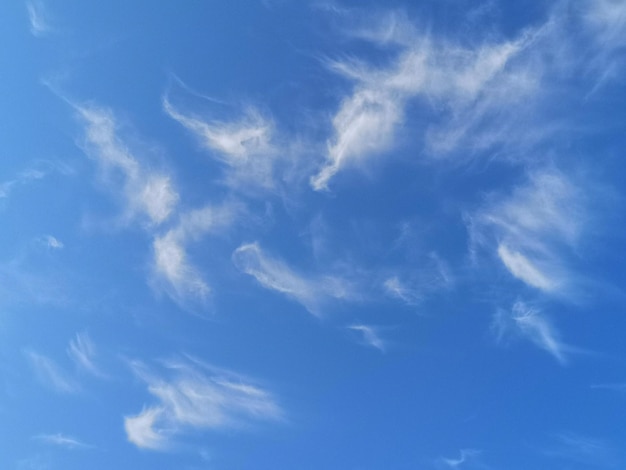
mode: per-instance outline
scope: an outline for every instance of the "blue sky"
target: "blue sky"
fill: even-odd
[[[0,8],[0,137],[0,468],[17,470],[94,469],[478,469],[625,469],[626,355],[624,307],[625,214],[626,4],[623,0],[489,1],[453,0],[329,2],[281,0],[158,2],[5,1]]]

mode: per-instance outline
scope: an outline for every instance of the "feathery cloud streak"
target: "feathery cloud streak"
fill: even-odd
[[[93,447],[88,445],[73,437],[69,436],[59,433],[55,434],[46,434],[35,436],[35,439],[53,445],[66,448],[71,450],[81,448],[85,449]]]
[[[384,353],[386,349],[386,345],[380,336],[376,327],[370,325],[358,324],[347,326],[347,329],[360,333],[362,337],[363,342],[367,345],[376,349]]]
[[[495,251],[499,259],[511,275],[530,286],[544,292],[553,294],[564,293],[570,285],[573,277],[567,267],[566,256],[575,249],[584,233],[589,220],[587,212],[587,197],[583,188],[559,171],[549,168],[531,174],[526,183],[516,188],[509,196],[492,203],[478,213],[468,217],[470,234],[473,244],[472,249],[485,245],[492,249],[495,244]]]
[[[187,298],[205,299],[211,290],[195,266],[189,261],[186,249],[186,244],[207,234],[216,232],[232,225],[241,209],[238,204],[227,204],[220,206],[208,206],[181,214],[177,225],[162,235],[155,237],[153,244],[154,256],[154,264],[153,269],[157,283],[161,283],[172,299],[183,304]]]
[[[30,25],[30,32],[36,37],[41,37],[53,31],[47,18],[46,9],[43,2],[39,0],[30,0],[26,4]]]
[[[302,305],[311,313],[315,315],[320,315],[322,306],[330,299],[341,299],[348,300],[356,298],[353,288],[346,280],[333,276],[317,276],[313,277],[299,273],[280,260],[265,253],[257,243],[241,245],[232,255],[233,262],[239,270],[254,277],[263,287],[280,293],[296,301]]]
[[[560,364],[565,364],[567,360],[567,354],[574,349],[561,342],[558,333],[546,317],[537,309],[526,305],[524,302],[518,301],[513,306],[510,312],[501,309],[496,312],[493,319],[492,328],[499,342],[508,337],[520,337],[530,341],[553,356]]]
[[[122,187],[126,205],[125,210],[125,218],[130,219],[140,215],[147,219],[152,225],[159,225],[169,217],[179,201],[179,196],[174,187],[169,175],[149,169],[147,165],[143,165],[119,136],[119,126],[112,112],[106,109],[92,105],[74,106],[85,128],[85,149],[101,166],[108,178],[118,178],[118,182]]]
[[[441,463],[450,468],[454,469],[459,468],[473,459],[479,456],[481,452],[475,449],[460,449],[460,458],[441,458]]]
[[[103,377],[103,374],[95,363],[96,351],[95,345],[87,333],[83,332],[84,333],[77,333],[75,337],[71,340],[67,349],[67,353],[70,358],[75,363],[77,367],[97,377]]]
[[[125,427],[128,440],[139,447],[154,450],[167,450],[176,436],[184,432],[203,430],[240,429],[258,421],[278,421],[284,418],[284,413],[271,393],[241,376],[228,371],[214,369],[204,364],[190,360],[166,363],[165,375],[158,376],[139,363],[133,364],[133,368],[139,377],[147,383],[149,393],[157,399],[158,404],[144,409],[137,415],[125,417]]]
[[[613,63],[605,58],[626,46],[626,8],[623,2],[613,0],[581,1],[574,9],[564,8],[565,2],[555,2],[545,22],[525,29],[514,38],[470,37],[452,39],[418,27],[399,11],[379,16],[348,28],[349,35],[387,52],[388,63],[376,66],[351,57],[327,61],[329,68],[353,83],[353,91],[342,99],[332,121],[335,136],[329,139],[325,164],[310,180],[315,190],[327,189],[330,180],[344,168],[366,166],[369,160],[394,148],[396,134],[407,122],[408,104],[417,104],[421,114],[428,118],[416,133],[423,138],[425,153],[435,157],[452,156],[459,158],[475,157],[488,150],[491,159],[495,154],[526,161],[534,158],[529,150],[567,128],[570,116],[562,114],[563,92],[572,76],[583,77],[580,85],[565,98],[577,103],[581,92],[584,96],[611,71]]]
[[[78,392],[80,388],[78,384],[71,378],[51,359],[45,356],[32,351],[26,351],[26,355],[34,371],[41,382],[45,385],[61,393],[74,393]]]
[[[276,167],[283,155],[284,149],[279,149],[276,142],[274,123],[255,109],[251,108],[247,109],[241,120],[232,122],[210,121],[180,110],[172,104],[166,95],[162,101],[165,112],[194,135],[205,149],[211,151],[211,155],[228,167],[227,184],[238,190],[245,190],[251,186],[266,189],[273,189],[276,184]]]
[[[453,117],[465,114],[464,124],[455,123],[456,135],[446,131],[447,135],[429,136],[430,150],[435,153],[456,148],[461,141],[496,104],[493,94],[497,94],[499,110],[510,104],[513,99],[518,101],[535,89],[533,82],[511,67],[511,63],[533,42],[536,32],[522,34],[520,38],[499,43],[483,43],[471,48],[420,32],[404,18],[394,17],[393,27],[381,37],[379,28],[374,27],[371,32],[361,29],[356,32],[356,36],[381,46],[400,45],[401,51],[388,67],[375,68],[357,60],[329,61],[329,68],[355,83],[353,93],[344,99],[333,119],[334,138],[329,141],[325,165],[310,181],[315,190],[326,189],[331,178],[344,167],[362,165],[370,158],[391,148],[397,128],[405,121],[405,109],[409,101],[420,98],[446,110]],[[469,108],[475,116],[470,116]]]
[[[18,186],[26,184],[29,182],[39,180],[43,178],[46,174],[45,172],[37,169],[30,169],[20,173],[13,179],[0,183],[0,199],[8,198],[12,191]]]

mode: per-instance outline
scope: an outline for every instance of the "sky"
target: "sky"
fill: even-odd
[[[13,470],[136,469],[228,470],[295,469],[501,470],[626,468],[626,294],[623,275],[626,264],[626,164],[626,0],[330,0],[199,0],[186,2],[11,0],[0,5],[0,468]]]

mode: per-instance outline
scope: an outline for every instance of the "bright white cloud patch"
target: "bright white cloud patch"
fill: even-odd
[[[518,301],[513,306],[511,311],[499,310],[495,315],[493,320],[492,327],[499,341],[511,336],[516,336],[527,339],[550,354],[561,363],[566,363],[568,353],[572,351],[572,348],[562,343],[558,333],[543,313],[539,310],[533,307],[528,306],[524,302]]]
[[[511,251],[506,245],[500,244],[497,251],[499,258],[512,275],[531,286],[548,292],[553,291],[558,288],[558,284],[546,275],[528,259],[522,254],[515,251]]]
[[[233,262],[238,269],[254,277],[263,287],[280,293],[300,303],[311,313],[316,315],[320,314],[322,305],[330,299],[354,299],[355,295],[351,286],[346,280],[332,276],[308,276],[295,271],[281,260],[264,253],[257,243],[241,245],[232,255]]]
[[[383,47],[392,45],[401,47],[401,51],[388,67],[375,68],[353,59],[329,62],[330,68],[355,83],[353,94],[344,99],[333,119],[334,138],[329,141],[325,165],[310,181],[315,190],[325,189],[333,176],[344,167],[362,167],[373,156],[389,150],[393,145],[396,132],[405,119],[405,109],[410,101],[420,98],[422,103],[430,102],[443,111],[444,123],[441,127],[430,126],[426,142],[431,154],[447,153],[465,144],[487,147],[497,140],[494,134],[475,137],[484,120],[533,95],[536,89],[535,78],[528,68],[510,65],[514,60],[534,42],[537,32],[526,32],[515,40],[491,43],[485,42],[470,47],[419,31],[403,17],[391,15],[383,18],[386,25],[392,17],[391,27],[381,28],[373,24],[370,31],[359,27],[354,35]]]
[[[568,270],[567,262],[568,256],[572,256],[584,233],[590,217],[587,213],[587,195],[581,185],[575,183],[564,174],[553,169],[547,169],[531,174],[526,184],[519,186],[508,196],[496,200],[481,211],[468,217],[470,231],[475,249],[480,245],[494,250],[503,265],[511,275],[532,287],[547,293],[565,293],[575,275]]]
[[[318,190],[327,188],[329,180],[343,167],[350,164],[357,165],[365,159],[390,147],[393,141],[393,133],[397,124],[402,120],[401,104],[396,101],[393,95],[386,92],[367,89],[358,92],[353,96],[344,101],[339,111],[333,119],[333,124],[336,134],[335,140],[330,142],[328,146],[327,163],[318,174],[311,179],[311,183],[314,189]]]
[[[268,421],[277,421],[283,419],[284,413],[271,393],[241,376],[227,371],[214,369],[196,361],[180,361],[167,364],[162,376],[150,371],[140,364],[134,364],[135,370],[141,379],[145,381],[152,396],[157,400],[157,404],[144,409],[138,415],[125,417],[125,427],[129,441],[140,447],[155,450],[165,450],[178,435],[193,431],[235,429],[241,429],[257,422]]]

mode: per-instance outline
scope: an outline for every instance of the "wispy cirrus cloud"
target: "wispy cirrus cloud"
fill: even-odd
[[[501,342],[507,338],[518,337],[528,340],[537,346],[552,355],[556,360],[562,364],[566,364],[569,354],[575,351],[575,349],[562,342],[559,334],[547,317],[539,309],[529,306],[523,302],[517,301],[509,312],[500,308],[493,317],[492,326],[492,330],[495,334],[498,341]]]
[[[278,166],[287,161],[289,151],[278,144],[274,121],[254,108],[247,108],[240,119],[231,121],[210,120],[180,109],[174,105],[167,95],[163,98],[163,108],[167,114],[193,134],[204,148],[209,151],[211,156],[226,166],[226,184],[242,192],[257,189],[275,190],[279,177]]]
[[[58,366],[56,362],[48,357],[32,351],[26,351],[25,353],[34,371],[41,383],[61,393],[77,393],[80,389],[79,384],[66,372]]]
[[[611,50],[620,49],[626,47],[626,4],[620,0],[587,0],[583,2],[585,4],[584,17],[588,26],[596,36],[596,39],[601,47]]]
[[[458,458],[449,458],[443,457],[438,460],[445,467],[454,469],[468,466],[480,456],[481,452],[480,450],[472,449],[462,449],[459,451],[460,455]]]
[[[168,362],[160,373],[156,373],[140,363],[132,363],[133,368],[139,377],[147,384],[149,393],[156,399],[157,403],[142,410],[139,414],[125,417],[125,429],[129,441],[139,447],[152,450],[167,450],[173,445],[175,439],[186,433],[207,430],[242,429],[259,422],[276,422],[284,419],[284,412],[271,393],[243,376],[228,371],[216,369],[198,361],[188,360]]]
[[[0,199],[8,198],[12,192],[18,187],[33,181],[39,180],[45,177],[46,173],[40,169],[32,168],[21,172],[14,178],[0,183]]]
[[[373,348],[377,349],[382,352],[386,352],[386,342],[380,337],[379,330],[376,326],[361,324],[355,324],[345,327],[349,330],[359,333],[364,344]]]
[[[529,162],[536,160],[534,150],[542,143],[551,142],[576,125],[571,114],[563,114],[564,99],[576,106],[580,96],[591,92],[614,70],[615,54],[623,51],[625,45],[626,9],[620,0],[584,0],[569,8],[570,2],[554,2],[546,12],[546,19],[511,36],[496,33],[491,29],[471,28],[453,37],[412,21],[404,11],[378,11],[368,14],[361,10],[329,10],[343,21],[348,36],[374,46],[384,59],[374,63],[348,55],[326,61],[328,67],[354,85],[342,99],[332,119],[333,136],[328,140],[325,161],[316,175],[310,179],[315,190],[327,189],[330,181],[338,172],[348,168],[364,169],[376,157],[387,153],[397,145],[402,130],[411,128],[413,141],[416,137],[423,142],[422,156],[451,157],[461,161],[481,156]],[[580,77],[580,81],[572,88],[572,76]]]
[[[585,468],[599,468],[606,469],[621,468],[623,465],[623,459],[617,450],[606,440],[570,432],[558,433],[554,438],[555,442],[546,448],[543,453],[547,456],[559,460],[585,466]]]
[[[417,305],[423,298],[422,292],[418,288],[408,285],[397,276],[392,276],[384,281],[383,286],[386,293],[392,297],[396,298],[408,305]]]
[[[243,244],[233,253],[232,258],[234,264],[241,271],[252,276],[265,288],[279,293],[298,302],[314,315],[321,315],[322,306],[332,299],[354,300],[358,297],[351,283],[342,278],[330,275],[309,275],[301,273],[288,266],[285,262],[266,253],[262,250],[258,243]]]
[[[161,224],[170,217],[179,200],[179,196],[173,184],[171,176],[164,172],[154,170],[134,154],[120,135],[120,127],[113,113],[108,109],[94,105],[74,105],[85,131],[83,146],[86,152],[98,162],[106,179],[117,188],[122,187],[124,219],[131,220],[139,216],[154,226]]]
[[[573,180],[554,168],[548,168],[531,173],[526,183],[515,188],[509,196],[501,197],[467,218],[474,254],[479,247],[494,250],[496,256],[511,275],[529,286],[550,294],[567,295],[576,276],[568,266],[568,258],[574,255],[591,219],[587,209],[589,194],[583,189],[584,185]]]
[[[406,270],[400,274],[394,274],[383,281],[383,287],[385,294],[402,302],[410,306],[417,306],[427,295],[437,291],[452,289],[455,281],[447,264],[435,253],[430,253],[424,260],[419,268],[413,268]]]
[[[29,20],[31,33],[36,37],[42,37],[54,31],[50,24],[49,17],[45,4],[40,0],[31,0],[26,2],[26,6]]]
[[[88,449],[93,447],[71,436],[66,435],[59,433],[55,434],[44,434],[36,436],[33,438],[44,443],[61,447],[71,450],[78,449]]]
[[[103,373],[97,365],[95,361],[97,355],[96,346],[86,332],[76,333],[76,336],[71,340],[67,349],[67,353],[71,360],[75,363],[78,368],[87,372],[97,377],[104,377]]]
[[[418,29],[402,14],[392,13],[385,16],[381,24],[371,21],[367,27],[359,26],[354,30],[354,36],[382,47],[400,48],[400,52],[385,67],[374,67],[362,61],[347,59],[328,61],[329,68],[354,83],[353,93],[343,99],[333,119],[334,137],[329,140],[325,163],[319,172],[310,179],[315,190],[326,189],[331,178],[343,168],[363,166],[373,157],[394,147],[396,133],[405,122],[407,104],[420,98],[422,104],[432,103],[440,109],[438,119],[450,123],[438,128],[431,126],[425,136],[430,153],[446,153],[472,140],[479,127],[488,116],[506,108],[514,102],[521,103],[538,89],[535,78],[528,76],[528,68],[518,70],[511,65],[521,53],[531,45],[538,31],[526,31],[517,39],[499,42],[486,41],[468,47]]]
[[[156,236],[153,243],[153,252],[154,256],[153,269],[154,282],[163,288],[173,300],[183,304],[189,298],[204,300],[210,294],[210,288],[199,271],[190,260],[186,248],[188,243],[195,241],[208,234],[223,230],[231,226],[235,221],[238,214],[244,209],[238,204],[232,203],[219,206],[208,206],[183,213],[179,218],[178,223],[164,234]]]

